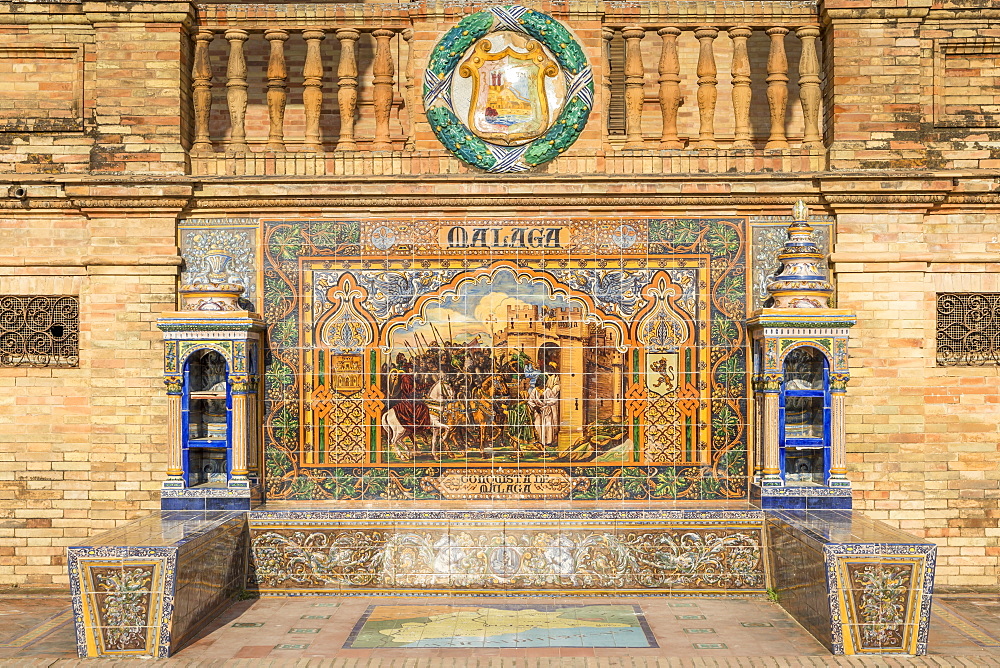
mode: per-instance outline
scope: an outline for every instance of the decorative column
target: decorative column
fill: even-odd
[[[662,39],[661,53],[658,72],[659,93],[662,121],[662,130],[660,142],[660,149],[679,149],[683,147],[677,135],[677,117],[678,109],[682,102],[680,94],[680,69],[677,48],[677,37],[681,34],[681,30],[675,27],[665,27],[656,32]]]
[[[637,26],[623,28],[622,34],[626,42],[625,75],[626,137],[625,149],[644,149],[644,142],[642,134],[642,116],[644,97],[644,67],[641,54],[641,41],[645,34],[644,28]]]
[[[702,149],[713,149],[717,147],[714,136],[714,117],[717,100],[717,71],[714,53],[714,41],[718,35],[718,29],[713,27],[700,27],[694,32],[700,43],[699,56],[697,68],[698,80],[697,98],[699,107],[700,125],[699,140],[695,148]]]
[[[821,97],[819,60],[816,45],[816,41],[820,34],[819,26],[812,25],[802,27],[796,30],[796,35],[801,39],[801,52],[799,64],[799,95],[803,111],[804,125],[803,147],[816,148],[822,147],[822,140],[819,123],[819,112]]]
[[[232,469],[228,484],[229,488],[249,489],[247,458],[248,446],[248,403],[249,379],[241,376],[231,377],[232,415],[233,432],[232,437]]]
[[[265,32],[265,39],[270,43],[270,53],[267,74],[268,78],[267,89],[267,100],[269,120],[269,133],[267,148],[274,151],[284,151],[283,128],[285,109],[287,97],[287,71],[284,53],[284,42],[288,39],[289,35],[287,31],[278,29],[270,29]]]
[[[762,487],[782,486],[781,472],[779,466],[779,396],[780,376],[771,377],[763,380],[764,387],[763,398],[763,411],[764,427],[762,431],[764,439],[763,444],[763,474],[761,482]]]
[[[322,81],[323,69],[321,51],[321,43],[325,36],[324,30],[319,29],[309,29],[303,31],[303,37],[306,42],[306,55],[303,70],[303,100],[305,120],[304,145],[308,150],[319,152],[323,150],[320,134],[320,119],[323,95],[322,90]]]
[[[212,151],[209,129],[212,99],[211,91],[213,78],[211,64],[209,57],[209,46],[214,37],[212,31],[201,29],[196,35],[192,70],[193,90],[192,98],[194,113],[194,140],[192,146],[192,151]]]
[[[751,86],[751,67],[747,49],[747,40],[752,34],[752,29],[748,27],[734,27],[729,30],[729,35],[733,43],[732,80],[732,95],[735,127],[733,148],[740,149],[752,149],[750,121],[750,108],[752,95]]]
[[[340,60],[338,64],[338,101],[340,117],[340,133],[336,151],[356,150],[355,133],[355,116],[357,100],[358,76],[356,54],[356,46],[360,35],[358,31],[352,28],[341,28],[336,31],[336,37],[340,41],[341,51]]]
[[[414,71],[413,40],[414,32],[412,28],[405,28],[401,34],[402,39],[406,46],[407,55],[405,69],[404,103],[407,113],[408,125],[404,147],[407,150],[413,150],[415,139],[415,120],[419,103],[414,96],[415,80]]]
[[[845,415],[846,391],[849,378],[849,373],[833,373],[830,378],[831,392],[831,460],[828,483],[830,487],[851,487],[846,475],[846,432]]]
[[[603,80],[602,78],[604,100],[603,104],[604,116],[603,134],[606,141],[610,135],[610,130],[612,94],[612,74],[611,43],[614,37],[615,33],[614,29],[604,26],[601,31],[603,60]]]
[[[787,88],[788,76],[788,66],[784,43],[784,37],[790,31],[786,28],[780,27],[774,27],[767,30],[766,34],[770,37],[770,47],[767,65],[767,95],[770,111],[770,136],[765,149],[781,149],[788,148],[787,139],[785,133],[785,120],[788,92]]]
[[[167,390],[167,432],[168,460],[167,477],[163,484],[163,488],[185,488],[185,483],[183,475],[181,422],[183,381],[182,376],[166,376],[164,380]]]
[[[230,29],[225,32],[225,37],[229,43],[229,56],[227,70],[227,101],[231,125],[231,133],[228,150],[235,152],[247,152],[249,148],[246,142],[245,121],[245,115],[247,104],[247,70],[244,52],[244,44],[249,37],[247,31],[236,29]]]
[[[375,119],[375,133],[373,145],[373,150],[380,151],[387,151],[392,149],[389,131],[389,121],[393,96],[394,70],[390,42],[395,32],[388,29],[377,29],[372,32],[376,44],[373,67],[373,95]]]

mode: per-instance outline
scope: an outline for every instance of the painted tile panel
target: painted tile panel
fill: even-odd
[[[269,500],[374,499],[650,500],[746,498],[746,400],[747,221],[741,218],[706,219],[524,220],[267,220],[261,222],[262,291],[271,347],[265,385],[266,495]]]

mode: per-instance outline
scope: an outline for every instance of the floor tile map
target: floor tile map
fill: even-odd
[[[270,327],[265,392],[266,491],[268,499],[555,499],[572,500],[721,499],[746,497],[747,307],[747,220],[740,218],[705,219],[413,221],[266,220],[260,226],[263,314]]]
[[[343,647],[353,649],[382,648],[454,648],[501,647],[505,648],[558,647],[657,647],[657,643],[646,622],[641,609],[635,605],[533,605],[529,604],[457,605],[405,605],[370,605],[349,636]]]

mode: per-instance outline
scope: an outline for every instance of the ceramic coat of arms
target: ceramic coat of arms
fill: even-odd
[[[429,123],[438,138],[452,153],[469,164],[490,172],[518,172],[548,162],[572,145],[584,127],[593,105],[593,74],[580,45],[563,25],[545,14],[519,6],[494,7],[466,17],[444,35],[434,49],[425,74],[424,105]]]

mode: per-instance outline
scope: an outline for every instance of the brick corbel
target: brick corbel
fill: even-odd
[[[943,203],[955,186],[951,179],[894,179],[890,181],[876,180],[839,180],[821,180],[820,185],[821,197],[835,215],[849,213],[867,213],[873,210],[905,210],[909,212],[925,212]]]

